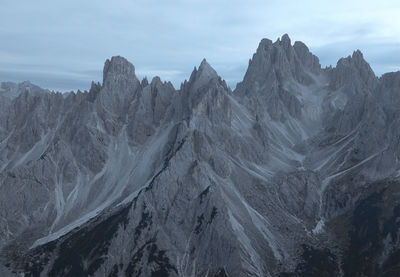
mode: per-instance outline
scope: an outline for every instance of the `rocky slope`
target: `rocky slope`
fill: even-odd
[[[359,50],[339,61],[335,68],[321,68],[318,60],[301,41],[292,44],[288,35],[274,42],[263,38],[242,81],[233,92],[204,59],[179,90],[156,77],[150,82],[136,78],[134,66],[122,57],[114,57],[105,63],[102,84],[92,83],[90,91],[65,94],[55,93],[24,85],[3,84],[0,94],[0,271],[1,275],[55,276],[398,276],[400,272],[400,181],[399,145],[400,129],[400,73],[389,73],[377,78]]]

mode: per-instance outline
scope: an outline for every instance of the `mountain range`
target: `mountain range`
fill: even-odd
[[[164,82],[158,78],[138,80],[134,66],[123,57],[115,56],[105,62],[102,83],[92,83],[90,91],[65,93],[51,92],[29,83],[1,83],[0,94],[0,276],[205,276],[209,277],[280,276],[400,276],[400,72],[390,73],[377,77],[359,50],[337,62],[336,67],[322,68],[317,57],[301,42],[292,43],[287,34],[275,41],[263,39],[250,61],[244,77],[233,92],[205,59],[177,91],[170,82]]]

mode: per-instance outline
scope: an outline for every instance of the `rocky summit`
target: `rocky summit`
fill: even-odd
[[[93,82],[90,91],[63,94],[47,91],[27,82],[19,84],[2,83],[0,91],[0,276],[205,276],[209,277],[280,276],[400,276],[400,72],[385,74],[378,79],[358,49],[350,56],[340,59],[335,67],[321,68],[319,61],[302,42],[292,43],[288,34],[274,42],[263,38],[251,60],[243,79],[233,92],[207,61],[203,60],[178,90],[156,77],[150,82],[136,78],[134,66],[123,57],[113,57],[105,62],[102,84]]]

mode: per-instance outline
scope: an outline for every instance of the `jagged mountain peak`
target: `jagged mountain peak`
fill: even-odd
[[[251,91],[270,91],[282,87],[284,82],[293,80],[304,85],[308,85],[314,82],[312,74],[317,75],[321,74],[321,67],[318,58],[312,54],[304,43],[296,41],[292,46],[290,36],[286,34],[273,43],[270,39],[262,39],[255,53],[250,61],[246,73],[242,82],[238,84],[236,91],[240,94],[246,94]],[[256,86],[259,88],[250,88]]]
[[[114,115],[119,114],[119,115],[126,114],[127,111],[131,102],[142,88],[140,82],[136,76],[134,66],[126,59],[120,56],[115,56],[110,59],[107,59],[104,65],[103,76],[103,83],[101,89],[96,98],[96,102],[104,108],[103,112],[106,113],[112,112]]]
[[[143,88],[147,86],[148,86],[149,83],[147,77],[144,77],[141,82],[141,87]]]
[[[280,45],[286,49],[288,49],[291,45],[291,40],[288,34],[284,34],[281,38],[276,41],[280,44]]]
[[[130,62],[125,58],[121,56],[112,56],[111,59],[107,59],[105,62],[104,69],[104,73],[113,72],[122,74],[127,73],[135,73],[135,69],[132,63]]]
[[[217,73],[207,61],[204,57],[199,67],[198,72],[201,75],[206,75],[212,77],[212,78],[217,77],[218,77],[218,75]]]
[[[311,53],[307,45],[300,41],[296,41],[293,46],[294,52],[295,50],[296,55],[301,62],[305,68],[309,69],[312,73],[319,74],[321,71],[321,66],[318,57]]]
[[[368,65],[369,66],[364,57],[363,52],[362,54],[361,50],[357,49],[358,50],[353,51],[352,55],[342,58],[339,59],[337,63],[337,67],[344,66],[360,66],[360,65],[364,66]]]
[[[198,69],[195,67],[190,77],[189,81],[185,81],[182,85],[180,91],[182,92],[178,101],[179,108],[176,108],[183,113],[180,117],[187,118],[196,118],[194,117],[202,118],[200,121],[204,120],[204,116],[212,122],[216,121],[221,122],[229,122],[230,118],[230,106],[228,99],[227,101],[228,95],[231,91],[228,87],[226,83],[217,73],[207,61],[203,59]]]
[[[335,89],[347,84],[351,84],[353,87],[356,83],[355,80],[359,80],[360,85],[367,87],[373,88],[377,83],[378,79],[369,64],[364,58],[363,53],[359,50],[355,50],[352,55],[338,60],[336,68],[334,68],[332,72],[333,76],[331,80],[331,86]]]
[[[360,52],[362,51],[358,49],[354,51],[352,55],[352,58],[358,60],[364,60],[364,57],[362,52]]]
[[[260,46],[265,46],[272,45],[272,40],[265,38],[263,38],[260,42],[258,48],[262,47]]]
[[[136,79],[135,70],[134,66],[128,60],[123,57],[119,56],[114,56],[110,59],[107,59],[104,65],[103,74],[103,86],[105,86],[107,82],[117,82],[121,80]]]
[[[392,72],[386,73],[381,76],[380,80],[385,81],[389,81],[395,82],[397,87],[400,87],[400,71],[396,71],[398,72]]]
[[[198,69],[195,67],[190,77],[189,81],[190,85],[196,89],[203,86],[207,84],[212,80],[213,80],[221,78],[219,76],[212,66],[207,62],[205,58],[204,58],[201,63]]]
[[[167,87],[172,90],[176,90],[175,89],[171,82],[167,81],[169,82],[164,81],[164,83],[159,76],[155,76],[151,81],[150,86],[154,88],[157,87],[161,88],[162,87]]]
[[[208,81],[211,79],[218,78],[218,74],[217,73],[212,66],[208,63],[206,59],[204,58],[196,71],[196,80],[203,79],[204,81]]]
[[[282,34],[281,40],[283,43],[287,43],[290,44],[291,42],[291,40],[288,34],[286,32],[283,36]]]

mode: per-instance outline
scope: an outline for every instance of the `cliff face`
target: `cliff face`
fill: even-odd
[[[400,73],[389,73],[377,79],[360,51],[339,61],[335,68],[322,69],[318,60],[301,41],[292,44],[288,35],[276,41],[262,40],[250,63],[243,80],[233,92],[204,59],[179,90],[156,77],[151,82],[138,80],[133,65],[120,56],[105,62],[102,85],[93,83],[90,91],[67,94],[52,93],[33,86],[5,84],[0,92],[0,231],[1,275],[47,276],[395,276],[399,274],[399,241],[400,170],[399,155]]]

